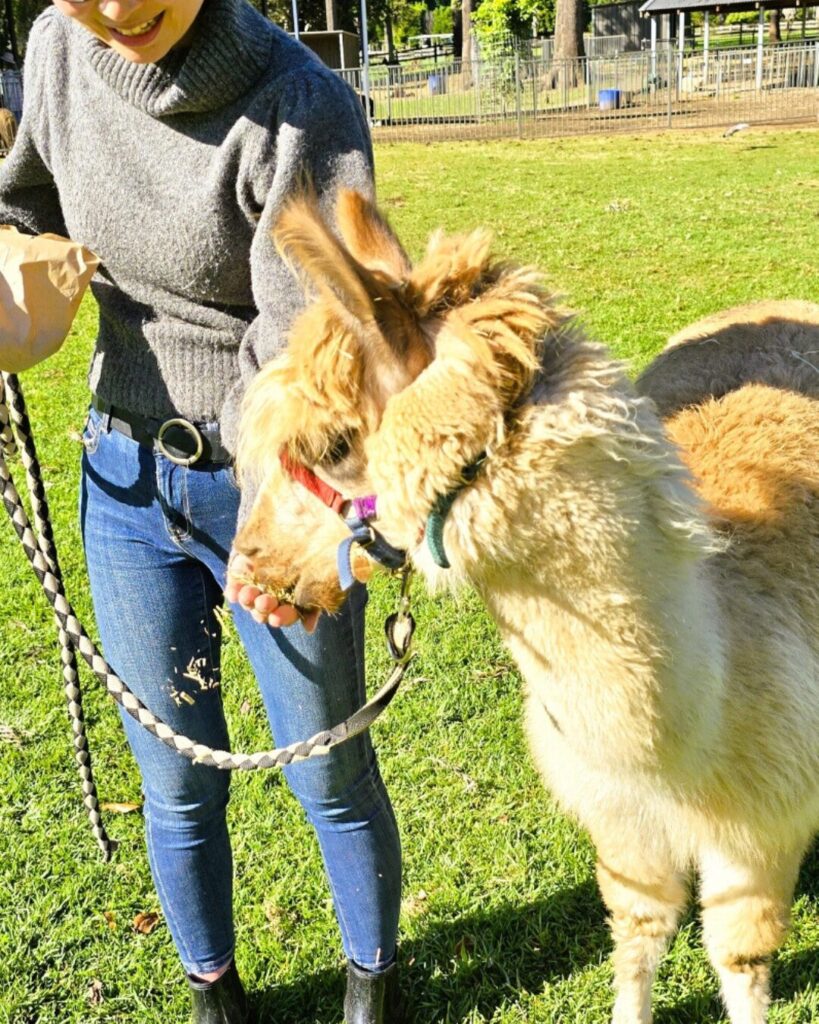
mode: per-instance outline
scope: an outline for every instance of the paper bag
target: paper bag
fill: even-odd
[[[0,226],[0,371],[17,372],[29,368],[57,351],[67,335],[85,290],[99,263],[99,259],[82,245],[52,234],[33,236],[23,235],[12,226]]]

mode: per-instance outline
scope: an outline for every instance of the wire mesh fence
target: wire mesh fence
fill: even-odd
[[[373,138],[379,141],[433,141],[569,135],[664,127],[706,127],[730,125],[738,122],[763,123],[815,120],[819,117],[819,42],[682,53],[670,46],[652,51],[632,52],[557,61],[545,51],[534,55],[512,53],[490,62],[448,62],[414,69],[382,66],[370,67],[366,83],[361,69],[340,72],[362,96],[369,92]]]

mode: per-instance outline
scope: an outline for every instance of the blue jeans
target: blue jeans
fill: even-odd
[[[230,469],[222,465],[183,468],[116,431],[106,431],[103,418],[92,409],[85,431],[80,507],[82,530],[95,614],[105,656],[119,676],[156,714],[178,731],[214,747],[229,747],[220,684],[220,623],[215,611],[221,603],[228,555],[235,529],[239,495]],[[191,762],[173,751],[123,713],[127,737],[142,772],[148,853],[153,876],[167,922],[186,972],[196,974],[218,970],[233,958],[232,859],[225,818],[230,773]],[[329,755],[284,769],[288,781],[317,832],[347,956],[366,969],[379,969],[394,957],[401,888],[400,844],[395,819],[367,734],[333,749]],[[363,614],[366,597],[362,588],[336,617],[322,616],[312,637],[298,624],[285,630],[272,630],[235,606],[234,622],[257,678],[276,743],[283,746],[341,721],[364,702]]]

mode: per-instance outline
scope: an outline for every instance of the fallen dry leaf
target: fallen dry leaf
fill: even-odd
[[[8,743],[18,748],[22,746],[22,741],[19,733],[9,726],[0,722],[0,742]]]
[[[122,814],[128,814],[137,811],[141,811],[141,803],[121,802],[105,802],[100,805],[102,810],[108,812]]]
[[[144,935],[148,935],[156,928],[159,923],[159,914],[155,912],[149,912],[147,913],[138,913],[135,917],[132,924],[135,931]]]
[[[94,978],[88,989],[86,995],[88,1000],[91,1005],[98,1005],[104,1002],[102,981]]]

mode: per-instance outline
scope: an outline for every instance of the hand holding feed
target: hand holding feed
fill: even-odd
[[[262,590],[259,586],[249,580],[249,564],[245,556],[237,553],[231,557],[228,567],[228,578],[224,593],[229,602],[238,604],[245,610],[249,612],[256,622],[266,624],[274,628],[286,627],[301,621],[306,631],[311,634],[315,629],[320,612],[316,610],[304,613],[292,605],[280,602],[274,595]]]

